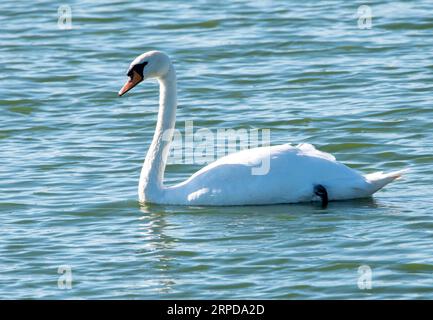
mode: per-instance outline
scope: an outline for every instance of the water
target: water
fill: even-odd
[[[239,298],[339,298],[344,299],[433,298],[432,140],[433,38],[433,1],[370,1],[373,17],[371,29],[359,29],[357,10],[364,2],[318,1],[199,1],[188,3],[174,1],[67,1],[72,10],[72,31],[58,28],[58,4],[50,1],[2,1],[0,5],[0,105],[1,109],[0,146],[0,298],[96,299]],[[157,84],[145,83],[121,99],[116,96],[130,62],[137,54],[154,49],[164,50],[172,57],[178,72],[179,90],[178,128],[183,132],[185,121],[194,121],[195,129],[242,128],[271,128],[272,144],[307,142],[335,155],[339,161],[366,173],[411,168],[404,179],[392,184],[371,199],[333,203],[324,211],[313,204],[214,208],[158,206],[138,206],[137,187],[140,168],[154,130],[157,107]],[[183,181],[202,165],[177,164],[168,166],[166,176],[167,184]],[[69,269],[72,274],[71,289],[58,288],[68,284]],[[370,269],[372,289],[360,290],[366,286]],[[63,277],[57,271],[65,265]]]

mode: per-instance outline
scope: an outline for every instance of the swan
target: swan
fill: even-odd
[[[175,68],[166,54],[160,51],[152,51],[141,54],[133,60],[127,72],[129,78],[119,92],[120,97],[144,80],[156,77],[160,87],[159,108],[155,132],[141,171],[138,189],[139,201],[143,203],[149,203],[173,205],[195,205],[212,206],[277,204],[320,201],[325,208],[329,201],[369,197],[387,184],[401,176],[404,170],[387,173],[378,172],[364,175],[339,162],[330,154],[317,150],[313,145],[304,143],[296,146],[289,144],[253,148],[240,151],[223,157],[201,169],[184,182],[171,186],[164,186],[163,181],[165,168],[175,125],[177,102],[176,75]],[[253,171],[264,164],[268,163],[268,170],[264,175]]]

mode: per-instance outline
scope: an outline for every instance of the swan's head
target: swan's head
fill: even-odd
[[[140,55],[133,60],[127,72],[128,80],[121,89],[118,94],[121,96],[130,90],[138,84],[144,80],[151,78],[160,78],[165,76],[169,72],[171,64],[169,57],[165,53],[158,51],[150,51]]]

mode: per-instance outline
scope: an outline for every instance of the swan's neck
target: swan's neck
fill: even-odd
[[[160,88],[160,94],[158,118],[156,127],[152,142],[146,156],[141,172],[138,192],[140,201],[153,201],[160,196],[163,189],[163,183],[164,173],[170,145],[173,135],[175,124],[177,102],[176,77],[174,68],[171,64],[170,69],[166,75],[158,79]]]

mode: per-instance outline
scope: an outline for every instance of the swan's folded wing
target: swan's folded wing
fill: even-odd
[[[297,145],[297,147],[304,155],[316,157],[325,159],[331,161],[336,161],[336,159],[333,155],[319,150],[315,148],[312,144],[307,143],[304,143]]]

